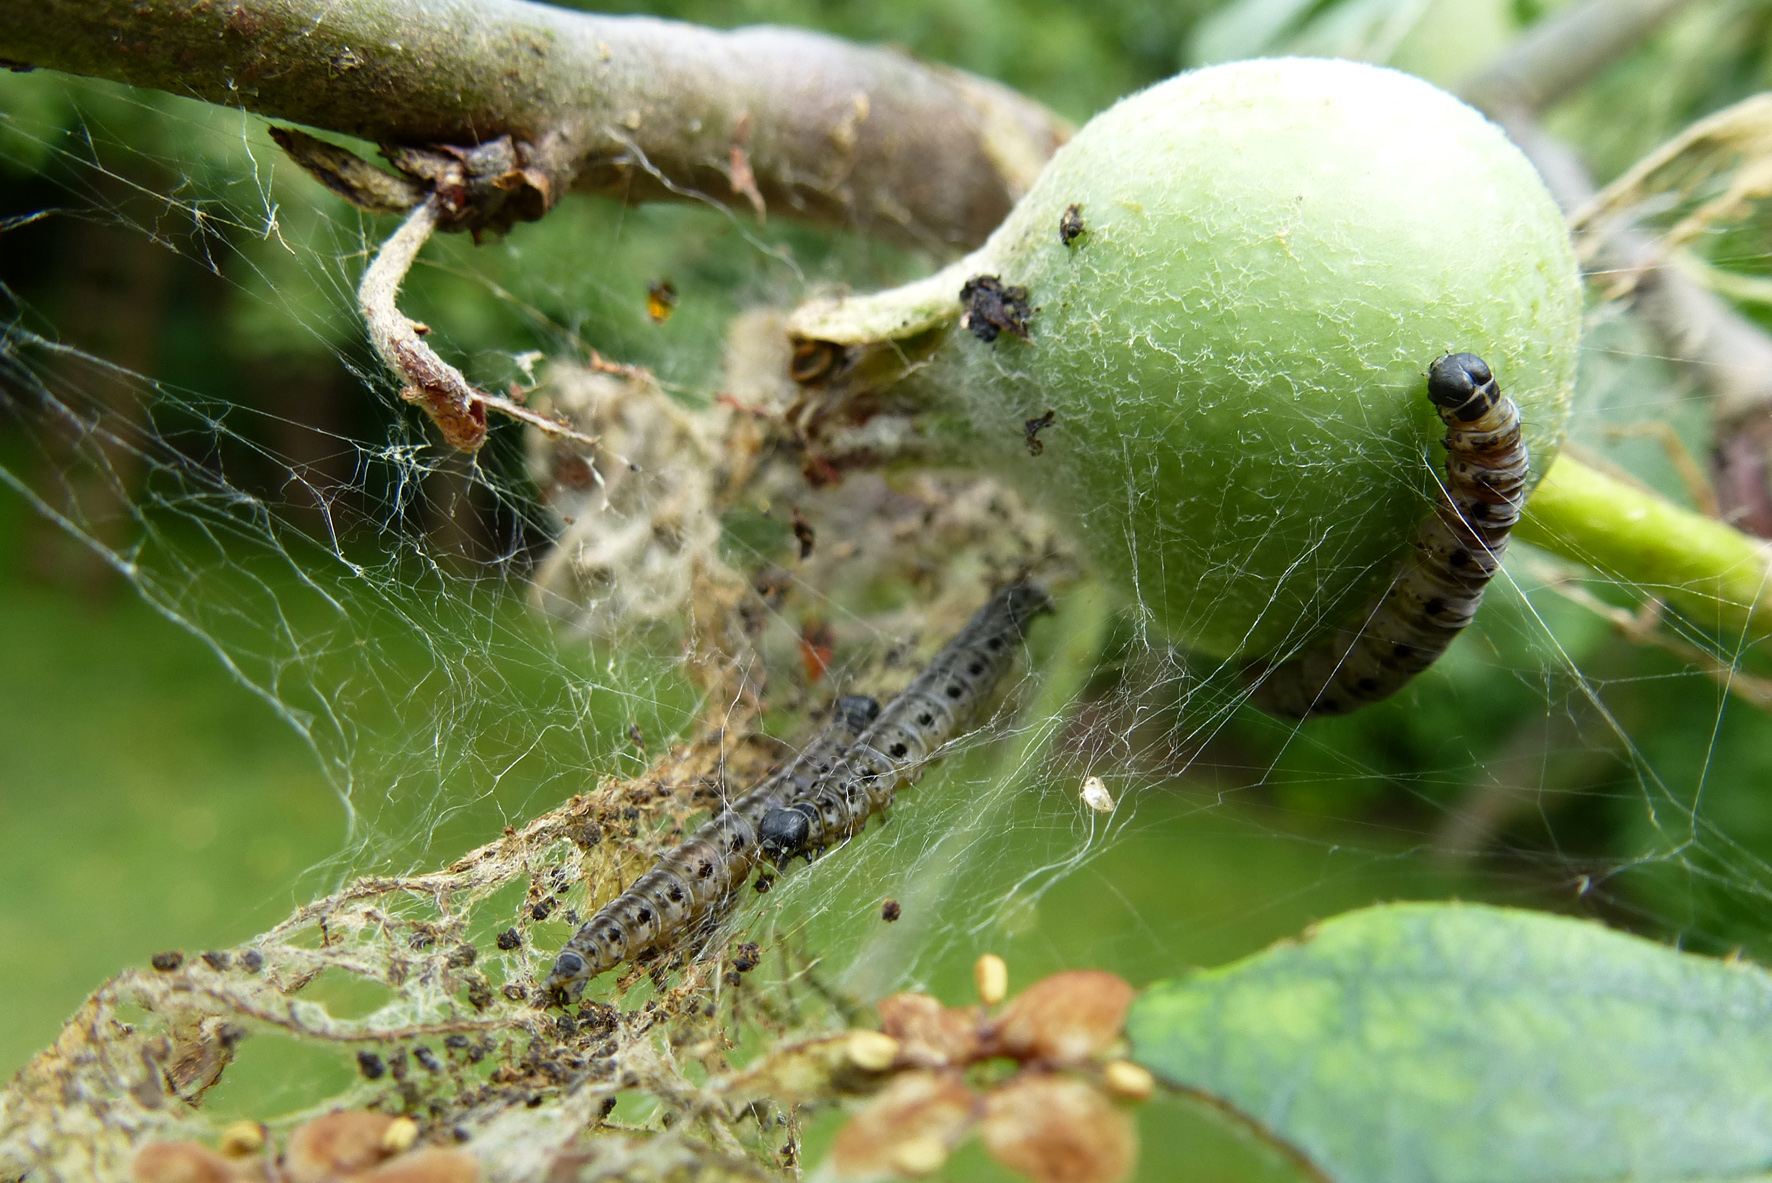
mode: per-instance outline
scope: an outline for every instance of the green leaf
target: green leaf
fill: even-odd
[[[1283,943],[1235,964],[1151,987],[1136,1003],[1127,1023],[1135,1057],[1169,1083],[1221,1102],[1302,1156],[1330,1179],[1371,1181],[1736,1180],[1772,1178],[1772,977],[1757,966],[1690,955],[1583,921],[1527,911],[1458,904],[1398,904],[1360,910],[1325,922],[1301,941]]]

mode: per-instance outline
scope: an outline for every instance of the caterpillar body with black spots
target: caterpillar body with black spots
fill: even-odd
[[[739,798],[580,927],[558,956],[541,990],[549,1000],[563,1001],[587,980],[666,945],[717,913],[763,857],[779,864],[860,830],[869,815],[885,807],[895,790],[915,777],[922,764],[989,695],[1012,662],[1030,620],[1050,604],[1043,590],[1018,582],[998,593],[883,712],[873,699],[852,695],[838,700],[833,721],[792,765]],[[845,802],[841,816],[834,812],[836,801]]]
[[[836,700],[831,723],[790,764],[726,806],[578,929],[558,956],[543,989],[550,996],[666,944],[713,916],[745,881],[759,858],[758,824],[769,811],[806,794],[837,766],[846,750],[879,714],[879,703],[867,696],[849,695]]]
[[[1518,407],[1503,394],[1487,362],[1474,354],[1462,353],[1440,357],[1429,370],[1428,393],[1448,430],[1446,474],[1433,514],[1423,523],[1399,572],[1385,594],[1367,607],[1354,627],[1344,628],[1283,663],[1248,670],[1252,702],[1268,714],[1293,720],[1347,713],[1390,696],[1437,659],[1475,615],[1487,586],[1500,566],[1510,532],[1523,509],[1529,464]]]
[[[1045,592],[1029,583],[1017,582],[998,592],[858,738],[835,768],[812,786],[811,791],[766,813],[759,826],[762,856],[781,866],[802,854],[808,856],[858,833],[873,815],[885,809],[900,788],[913,781],[929,758],[989,699],[998,681],[1011,665],[1032,619],[1051,607]]]

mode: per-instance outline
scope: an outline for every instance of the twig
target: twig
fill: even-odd
[[[1624,219],[1606,223],[1587,245],[1589,274],[1635,276],[1630,305],[1659,340],[1661,351],[1712,395],[1715,417],[1712,478],[1723,520],[1762,536],[1772,536],[1772,490],[1767,481],[1767,448],[1772,442],[1772,336],[1679,268],[1667,265],[1654,239]],[[1500,123],[1538,169],[1559,205],[1571,216],[1590,205],[1597,191],[1584,164],[1570,147],[1544,132],[1535,116],[1545,106],[1583,84],[1642,41],[1688,0],[1590,0],[1542,23],[1494,63],[1459,86],[1461,94]]]
[[[1691,0],[1587,0],[1536,23],[1491,64],[1458,86],[1462,98],[1487,111],[1508,107],[1538,113],[1575,91],[1627,54]]]
[[[1603,432],[1609,439],[1652,438],[1659,443],[1670,464],[1675,468],[1696,508],[1708,517],[1717,518],[1721,516],[1715,494],[1700,465],[1676,431],[1663,419],[1606,427]]]
[[[693,195],[949,250],[978,244],[997,225],[1070,129],[1063,120],[1006,87],[924,62],[896,49],[858,46],[810,32],[768,27],[721,32],[653,18],[593,15],[517,0],[440,4],[433,0],[278,0],[193,4],[188,0],[0,0],[0,59],[174,92],[385,144],[467,146],[508,135],[524,167],[543,180],[548,205],[570,187],[634,203]],[[659,175],[639,168],[633,147],[643,152]]]
[[[464,451],[476,451],[485,441],[487,407],[533,425],[550,435],[593,446],[598,441],[561,421],[542,416],[510,400],[481,392],[423,341],[423,329],[400,312],[396,302],[399,289],[418,252],[436,228],[443,208],[443,198],[435,191],[418,205],[395,233],[389,237],[364,273],[358,292],[359,305],[378,356],[405,382],[400,397],[419,405],[438,426],[448,444]]]
[[[1630,305],[1657,337],[1662,354],[1685,371],[1712,396],[1715,419],[1712,481],[1724,521],[1763,536],[1772,536],[1772,492],[1765,479],[1766,451],[1759,437],[1767,433],[1759,426],[1772,412],[1772,336],[1677,267],[1663,266],[1654,240],[1630,223],[1618,220],[1601,230],[1589,253],[1589,270],[1597,273],[1626,272],[1637,276]],[[1549,136],[1523,112],[1492,112],[1538,168],[1559,203],[1569,212],[1587,205],[1595,191],[1584,166],[1569,147]]]
[[[1632,642],[1657,648],[1701,670],[1727,691],[1760,710],[1772,711],[1772,681],[1745,673],[1696,645],[1665,633],[1657,627],[1660,621],[1659,601],[1649,601],[1650,611],[1639,613],[1606,603],[1581,584],[1577,574],[1545,563],[1531,563],[1527,569],[1555,593],[1605,619],[1623,636]]]

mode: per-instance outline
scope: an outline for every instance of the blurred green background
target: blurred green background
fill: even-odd
[[[626,734],[677,735],[697,705],[665,642],[599,647],[556,635],[523,606],[523,576],[544,539],[513,428],[499,427],[476,472],[437,452],[367,357],[350,296],[367,250],[389,228],[344,207],[275,154],[261,120],[175,98],[37,73],[0,76],[0,277],[7,300],[0,400],[0,949],[0,1073],[17,1069],[108,974],[167,948],[202,949],[242,941],[348,873],[437,863],[639,759]],[[1101,965],[1141,982],[1242,956],[1319,918],[1375,900],[1460,896],[1573,912],[1705,950],[1772,954],[1764,922],[1772,880],[1772,723],[1691,662],[1635,643],[1547,586],[1547,560],[1520,547],[1476,628],[1403,696],[1357,715],[1295,731],[1222,706],[1140,636],[1115,633],[1083,708],[1113,740],[1079,730],[992,821],[951,895],[981,914],[995,907],[1024,868],[1078,859],[1034,902],[971,927],[950,916],[922,969],[937,990],[960,997],[978,951],[1004,951],[1019,981],[1065,966]],[[869,241],[685,206],[632,209],[574,197],[544,221],[477,248],[459,236],[429,245],[405,303],[482,384],[523,377],[526,351],[645,363],[690,404],[713,392],[723,323],[742,307],[791,301],[812,282],[874,286],[921,274],[934,260]],[[631,8],[721,26],[775,21],[885,42],[1008,82],[1080,122],[1118,96],[1193,63],[1280,52],[1336,53],[1389,62],[1451,85],[1559,5],[1508,0],[1092,0],[888,0],[864,6],[807,0],[688,0]],[[1687,122],[1765,86],[1772,3],[1699,2],[1546,119],[1605,180]],[[1594,306],[1575,438],[1682,501],[1690,494],[1656,441],[1609,432],[1622,423],[1665,423],[1702,452],[1709,416],[1624,315]],[[1273,1164],[1197,1114],[1168,1132],[1157,1161],[1190,1163],[1201,1177],[1253,1178]],[[930,825],[952,824],[1008,745],[995,745],[917,790]],[[1771,275],[1768,226],[1757,216],[1698,245],[1712,265],[1749,280]],[[1078,830],[1077,778],[1116,769],[1125,807],[1096,835]],[[877,845],[855,900],[828,909],[859,924],[897,872]],[[678,314],[657,325],[645,313],[646,286],[664,276],[681,292]],[[1634,588],[1594,587],[1612,603],[1635,604]],[[1695,635],[1729,660],[1759,658]]]

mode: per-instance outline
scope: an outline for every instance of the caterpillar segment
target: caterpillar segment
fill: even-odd
[[[879,704],[869,696],[849,695],[836,700],[832,721],[793,762],[726,806],[578,929],[557,957],[542,990],[549,998],[562,998],[585,981],[666,944],[714,916],[746,879],[759,858],[758,825],[766,813],[811,791],[838,766],[847,749],[879,715]]]
[[[1357,621],[1284,663],[1250,669],[1251,701],[1268,714],[1291,721],[1347,713],[1392,695],[1434,662],[1473,618],[1489,583],[1499,569],[1510,532],[1523,510],[1529,463],[1517,405],[1503,394],[1487,362],[1471,353],[1440,357],[1429,370],[1428,393],[1448,430],[1446,475],[1433,514],[1423,523],[1392,585]]]
[[[841,763],[808,793],[765,814],[759,827],[762,855],[780,867],[800,855],[809,856],[859,832],[871,816],[884,810],[900,788],[913,781],[936,751],[983,705],[1012,663],[1031,620],[1051,606],[1043,590],[1019,581],[995,595],[854,743]]]

